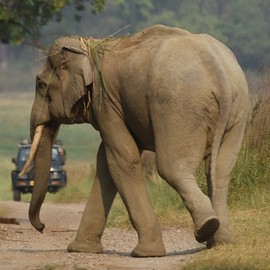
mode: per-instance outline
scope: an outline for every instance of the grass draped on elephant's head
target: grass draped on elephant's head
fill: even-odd
[[[100,98],[99,102],[99,106],[101,105],[103,96],[107,92],[107,88],[105,82],[102,70],[102,62],[105,50],[104,43],[107,39],[95,39],[91,38],[85,39],[81,38],[81,41],[83,49],[87,51],[90,58],[92,56],[95,67],[96,70],[98,75]]]

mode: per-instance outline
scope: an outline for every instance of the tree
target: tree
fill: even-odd
[[[240,62],[243,68],[248,69],[256,70],[262,65],[270,65],[270,0],[180,0],[176,1],[170,0],[166,1],[156,0],[151,1],[156,3],[154,13],[139,24],[140,28],[157,23],[163,23],[171,26],[175,26],[183,28],[195,33],[203,32],[214,36],[230,47],[236,55]]]
[[[129,29],[132,33],[133,32],[137,30],[137,26],[139,22],[147,20],[152,14],[154,7],[154,1],[152,0],[115,0],[114,6],[115,6],[117,10],[116,13],[129,25]]]
[[[93,13],[98,13],[103,10],[106,0],[49,0],[51,1],[43,0],[0,0],[0,39],[2,43],[18,45],[26,43],[36,45],[41,33],[42,27],[48,24],[49,21],[53,20],[60,21],[62,18],[62,12],[64,8],[69,5],[75,5],[78,12],[85,9],[85,2],[91,2],[93,9]],[[75,13],[75,19],[79,21],[80,16]]]
[[[38,43],[47,44],[48,39],[56,36],[72,34],[87,35],[93,35],[97,37],[103,37],[116,32],[127,25],[131,26],[124,31],[120,31],[121,36],[126,31],[132,33],[148,26],[159,23],[184,28],[195,33],[204,32],[210,34],[219,39],[227,45],[234,51],[244,68],[256,69],[263,63],[270,66],[270,0],[165,0],[114,0],[108,1],[102,0],[0,0],[0,41],[9,44],[34,44]],[[97,16],[91,16],[91,9],[90,2],[92,6],[92,11],[96,14],[105,11]],[[79,20],[82,16],[80,24],[74,24],[73,19]],[[62,20],[62,25],[54,22]]]
[[[232,1],[229,6],[225,15],[226,21],[219,25],[223,35],[226,39],[228,44],[236,54],[241,63],[244,68],[257,69],[263,65],[270,65],[270,34],[269,25],[270,21],[269,14],[270,0],[260,0],[256,1],[250,0],[238,0],[236,1]]]

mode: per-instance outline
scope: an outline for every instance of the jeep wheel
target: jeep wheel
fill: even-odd
[[[13,200],[16,201],[21,201],[21,192],[18,190],[14,190],[13,193]]]

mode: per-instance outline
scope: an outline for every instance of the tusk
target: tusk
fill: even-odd
[[[32,144],[28,158],[22,170],[19,175],[19,177],[21,177],[23,176],[29,171],[30,167],[31,164],[34,158],[40,141],[42,134],[43,128],[44,130],[44,125],[39,125],[38,127],[37,125],[35,132]]]

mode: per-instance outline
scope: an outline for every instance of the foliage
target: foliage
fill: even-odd
[[[144,0],[136,0],[138,1],[130,0],[131,1],[123,0],[117,0],[115,1],[116,9],[116,14],[120,16],[122,20],[128,22],[131,31],[133,32],[137,30],[136,26],[139,21],[143,21],[152,16],[154,9],[154,1]]]
[[[270,65],[270,0],[170,0],[166,1],[158,0],[76,0],[52,0],[48,1],[42,0],[37,1],[29,0],[0,0],[0,41],[7,44],[31,44],[43,48],[60,35],[74,35],[105,37],[117,32],[121,35],[129,34],[151,25],[161,23],[166,25],[180,27],[196,33],[203,32],[211,34],[222,41],[233,50],[244,69],[257,70],[264,65]],[[34,66],[38,64],[32,60],[44,57],[31,47],[31,54],[27,53],[27,49],[23,47],[2,46],[0,42],[0,79],[3,86],[0,91],[28,90],[34,85],[32,77],[25,72],[30,64]],[[126,26],[130,26],[121,31],[117,31]],[[17,75],[9,76],[10,72]],[[80,22],[74,24],[75,20]],[[12,81],[7,79],[12,77]]]
[[[218,38],[230,47],[235,53],[240,61],[242,66],[255,69],[264,63],[270,63],[269,53],[270,49],[269,13],[265,13],[265,8],[270,6],[270,0],[260,1],[247,0],[225,1],[204,0],[206,1],[181,1],[182,5],[180,7],[175,13],[175,17],[181,19],[177,22],[175,22],[175,26],[181,26],[195,32],[206,32]]]
[[[50,0],[52,1],[42,0],[37,1],[29,0],[0,0],[0,40],[4,43],[8,43],[18,45],[24,43],[37,44],[37,41],[41,33],[41,28],[51,20],[61,21],[62,17],[62,11],[64,7],[71,4],[75,5],[77,12],[85,9],[84,1],[89,2],[89,0]],[[96,13],[101,12],[105,4],[105,0],[93,0],[91,2],[93,6],[93,11]],[[76,14],[74,16],[75,20],[79,20],[80,16]]]
[[[232,2],[226,18],[226,22],[222,27],[223,35],[228,37],[229,44],[241,61],[243,66],[252,68],[261,66],[264,64],[270,64],[270,30],[268,26],[270,22],[270,17],[269,13],[265,13],[266,3],[270,8],[270,1],[237,0]]]
[[[53,0],[49,1],[41,0],[37,1],[29,0],[0,0],[0,38],[3,43],[16,44],[34,44],[43,45],[48,43],[48,39],[43,38],[52,34],[52,28],[55,36],[70,34],[95,35],[102,37],[113,33],[124,26],[129,25],[129,32],[137,31],[147,26],[158,23],[185,28],[193,32],[204,32],[214,35],[230,47],[236,54],[242,65],[246,68],[256,69],[263,64],[270,64],[270,30],[268,26],[270,21],[270,0],[234,0],[194,0],[190,1],[186,0],[177,1],[173,0],[166,1],[156,0],[109,0]],[[7,54],[0,45],[0,61]],[[91,11],[99,15],[91,17]],[[80,20],[80,24],[75,24],[74,20]]]

